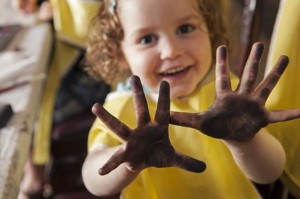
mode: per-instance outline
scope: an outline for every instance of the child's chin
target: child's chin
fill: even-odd
[[[170,94],[170,98],[173,99],[181,99],[186,97],[190,95],[192,93],[187,91],[187,90],[183,91],[176,91],[172,92],[171,90]]]

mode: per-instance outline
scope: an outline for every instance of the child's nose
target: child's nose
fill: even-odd
[[[183,49],[180,43],[180,42],[175,39],[167,39],[166,41],[162,43],[161,58],[162,60],[167,59],[173,59],[183,54]]]

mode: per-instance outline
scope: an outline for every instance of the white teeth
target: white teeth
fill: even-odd
[[[178,73],[183,71],[189,67],[181,67],[179,68],[172,69],[168,71],[161,73],[164,75],[170,75]]]

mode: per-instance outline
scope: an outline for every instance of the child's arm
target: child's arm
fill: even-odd
[[[267,129],[263,129],[258,133],[256,134],[254,138],[247,142],[242,142],[223,140],[230,150],[236,162],[248,178],[254,182],[263,184],[272,182],[276,180],[281,174],[283,170],[285,163],[285,154],[284,150],[278,140],[265,130]]]
[[[162,81],[159,93],[158,105],[155,117],[155,121],[151,122],[146,100],[140,80],[137,76],[132,76],[131,81],[132,89],[137,121],[137,128],[131,129],[108,112],[99,104],[94,105],[93,109],[93,113],[100,119],[117,135],[125,142],[122,145],[115,148],[110,148],[91,152],[87,158],[83,167],[83,177],[86,187],[93,193],[99,195],[105,195],[115,193],[120,191],[134,179],[139,171],[148,167],[178,167],[193,172],[200,172],[204,171],[206,166],[203,162],[177,152],[171,144],[169,139],[168,130],[170,111],[169,83]]]
[[[82,175],[84,183],[86,187],[89,191],[95,195],[100,196],[112,195],[119,192],[131,182],[137,175],[140,171],[131,171],[125,167],[125,164],[122,164],[115,169],[107,175],[99,175],[99,168],[102,168],[103,166],[108,160],[120,147],[112,147],[114,148],[98,149],[92,150],[88,155],[83,165],[82,170]]]
[[[285,160],[285,155],[279,142],[269,134],[262,128],[271,123],[294,119],[300,117],[300,110],[274,111],[269,111],[265,109],[265,103],[269,95],[281,76],[288,64],[288,59],[285,55],[280,57],[275,67],[265,79],[255,88],[254,87],[260,59],[263,51],[263,45],[259,43],[254,44],[246,65],[241,79],[237,89],[232,92],[228,68],[226,48],[223,46],[218,48],[217,53],[216,80],[216,100],[212,107],[206,111],[201,113],[181,113],[171,112],[170,123],[195,128],[212,137],[223,139],[231,151],[236,161],[250,179],[260,183],[267,183],[279,177],[283,169]]]

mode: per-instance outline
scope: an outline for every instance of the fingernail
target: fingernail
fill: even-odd
[[[263,53],[264,49],[264,45],[261,43],[260,43],[256,44],[256,46],[255,59],[258,60],[260,59]]]
[[[223,60],[227,58],[227,50],[225,46],[221,46],[219,49],[219,54],[221,59]]]
[[[283,74],[289,62],[289,58],[287,56],[283,55],[279,58],[280,60],[279,59],[280,65],[280,67],[278,67],[278,71],[276,71],[280,74]]]

